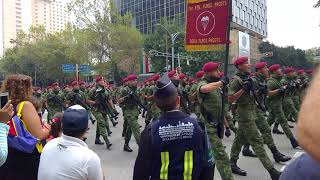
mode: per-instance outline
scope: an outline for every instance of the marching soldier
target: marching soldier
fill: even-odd
[[[204,79],[198,83],[197,94],[198,100],[200,105],[201,119],[203,119],[204,123],[207,128],[209,139],[212,145],[213,156],[215,160],[217,168],[223,180],[234,180],[229,162],[229,158],[225,150],[221,140],[218,135],[220,129],[216,124],[221,115],[222,108],[222,104],[221,89],[222,87],[227,85],[229,81],[227,77],[225,77],[220,80],[220,76],[218,68],[220,64],[212,62],[208,62],[202,68],[205,73]]]
[[[294,68],[287,67],[284,71],[285,74],[280,82],[282,86],[284,86],[286,87],[286,91],[285,95],[283,99],[283,107],[284,113],[286,118],[290,119],[292,121],[296,121],[298,118],[298,111],[295,107],[295,105],[293,99],[294,94],[297,90],[297,86],[295,81],[294,80]]]
[[[194,112],[196,115],[199,121],[203,120],[201,118],[200,106],[197,95],[197,88],[200,81],[202,81],[202,79],[204,75],[204,71],[200,71],[196,73],[195,76],[197,80],[198,81],[194,83],[191,87],[189,94],[189,98],[192,104],[192,105]]]
[[[258,106],[256,110],[257,117],[255,122],[257,127],[259,130],[263,139],[264,144],[266,144],[271,151],[273,155],[274,160],[278,163],[281,162],[286,162],[290,160],[291,158],[284,155],[279,152],[275,144],[271,133],[271,129],[266,117],[268,115],[266,114],[267,108],[266,100],[268,93],[267,83],[266,80],[269,75],[268,72],[267,63],[265,62],[259,62],[254,65],[256,71],[255,76],[252,77],[254,85],[254,87],[256,95],[256,99]]]
[[[52,84],[52,90],[49,90],[49,93],[46,98],[46,104],[48,112],[48,121],[50,122],[53,118],[54,114],[58,113],[59,112],[63,112],[66,108],[64,103],[64,99],[63,95],[60,91],[59,82],[58,84],[57,82]]]
[[[104,88],[104,80],[102,76],[98,76],[97,75],[96,80],[97,85],[95,89],[91,90],[89,94],[89,98],[88,103],[89,103],[94,106],[94,108],[93,113],[97,121],[97,126],[95,144],[104,144],[99,140],[100,135],[102,136],[106,143],[107,149],[110,149],[112,145],[107,137],[110,136],[112,132],[111,131],[108,123],[109,119],[107,115],[106,116],[107,110],[107,104],[110,100]]]
[[[136,92],[137,88],[137,78],[139,78],[135,75],[130,75],[126,78],[128,78],[128,87],[122,89],[121,95],[120,96],[119,103],[123,103],[122,108],[124,117],[124,121],[127,121],[127,127],[126,134],[125,138],[124,151],[130,152],[134,151],[130,148],[129,144],[131,137],[132,133],[138,145],[140,142],[140,128],[138,123],[139,109],[138,102],[137,102],[139,99]]]
[[[238,125],[239,125],[234,142],[231,149],[231,166],[233,173],[244,176],[246,176],[246,171],[242,170],[237,166],[237,162],[241,148],[245,143],[249,143],[252,147],[254,151],[266,170],[268,171],[270,176],[272,180],[278,180],[280,176],[280,172],[275,169],[265,150],[263,146],[263,140],[259,133],[258,129],[256,125],[257,113],[256,114],[257,109],[253,89],[253,83],[250,77],[250,67],[248,63],[248,57],[240,57],[235,60],[234,64],[238,71],[232,80],[230,84],[229,95],[229,101],[233,102],[237,102],[236,116],[238,121]]]
[[[191,105],[191,104],[188,97],[187,86],[187,78],[185,74],[181,73],[180,75],[179,73],[179,78],[180,82],[178,86],[178,90],[180,94],[181,100],[181,101],[185,103],[182,104],[186,104],[181,106],[181,110],[186,113],[189,114],[191,113],[189,108]]]
[[[147,125],[152,121],[159,117],[160,113],[160,111],[158,107],[156,105],[154,101],[153,94],[153,93],[155,89],[155,85],[154,85],[157,80],[158,82],[159,76],[160,78],[159,74],[157,74],[153,76],[149,83],[150,86],[149,87],[146,91],[146,93],[145,98],[148,103],[148,110],[145,122],[146,122],[146,126]]]
[[[269,96],[268,101],[268,106],[270,109],[270,113],[268,119],[269,125],[271,125],[274,123],[275,119],[277,119],[285,133],[287,137],[290,141],[293,148],[297,148],[299,145],[295,138],[294,137],[288,125],[287,118],[284,113],[283,101],[283,97],[285,96],[287,89],[286,91],[286,86],[282,86],[280,81],[281,81],[283,74],[281,69],[280,68],[281,64],[275,64],[269,67],[269,71],[271,72],[271,76],[267,81],[268,92]]]

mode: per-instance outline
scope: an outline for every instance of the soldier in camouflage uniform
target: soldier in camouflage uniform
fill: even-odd
[[[302,102],[306,92],[306,90],[312,78],[308,78],[306,75],[304,70],[299,70],[297,71],[298,75],[299,83],[300,95],[299,93],[300,97],[300,100],[299,107],[301,102]]]
[[[125,90],[123,89],[126,89],[128,85],[128,79],[126,76],[124,79],[123,77],[122,83],[123,81],[123,85],[119,88],[119,92],[117,96],[117,100],[119,104],[119,106],[122,110],[123,114],[123,117],[125,117],[124,110],[123,112],[124,105],[125,107],[124,101],[120,101],[119,99],[121,96],[121,92]],[[126,137],[127,128],[128,126],[127,119],[125,118],[123,118],[124,122],[123,121],[123,126],[122,137]]]
[[[282,86],[284,86],[286,87],[286,91],[285,95],[283,99],[283,108],[285,116],[288,120],[295,121],[298,119],[298,110],[297,110],[293,100],[294,93],[297,91],[297,86],[295,81],[294,80],[294,68],[287,67],[284,71],[285,74],[280,82]]]
[[[207,132],[212,146],[213,155],[216,163],[217,168],[223,180],[234,180],[231,169],[229,162],[229,158],[225,150],[221,140],[218,135],[218,131],[217,127],[213,124],[221,115],[222,105],[221,88],[228,84],[228,79],[224,77],[224,80],[220,81],[219,71],[218,69],[220,64],[212,62],[204,64],[203,69],[206,74],[203,80],[198,83],[197,92],[197,96],[200,106],[201,118],[207,128]]]
[[[238,167],[236,163],[239,158],[239,154],[241,150],[241,148],[245,143],[249,143],[252,147],[258,158],[273,180],[278,180],[280,176],[280,172],[275,169],[264,148],[263,144],[263,140],[259,133],[258,129],[256,125],[257,115],[257,107],[254,96],[253,87],[254,86],[252,80],[250,80],[250,67],[248,63],[248,57],[240,57],[235,60],[234,64],[238,70],[238,71],[231,81],[229,88],[229,100],[232,102],[237,102],[236,116],[238,121],[238,130],[233,144],[231,149],[231,153],[230,157],[231,161],[231,166],[233,173],[241,175],[246,177],[246,172],[242,170]]]
[[[274,160],[279,163],[280,162],[286,162],[290,160],[291,158],[286,156],[279,152],[275,144],[271,133],[271,129],[269,123],[268,125],[267,116],[267,112],[266,114],[267,109],[266,100],[268,93],[267,83],[266,80],[269,75],[268,72],[267,63],[265,62],[260,62],[255,64],[255,68],[256,72],[254,76],[252,77],[254,85],[254,87],[256,95],[256,101],[259,106],[256,110],[257,117],[255,122],[257,127],[259,130],[263,139],[264,144],[266,144],[271,151],[273,155]]]
[[[197,90],[199,82],[202,81],[204,75],[204,71],[200,71],[195,74],[195,76],[197,81],[193,84],[192,84],[189,94],[189,98],[192,104],[193,110],[193,111],[197,117],[198,120],[202,121],[201,117],[200,106],[197,95]]]
[[[106,99],[101,98],[99,94],[97,93],[102,93],[102,94],[106,93],[104,87],[104,80],[102,76],[97,76],[96,79],[97,86],[89,92],[88,98],[89,98],[87,102],[92,105],[93,105],[93,113],[97,121],[97,125],[96,134],[95,144],[102,144],[99,138],[101,134],[106,143],[107,149],[110,149],[112,145],[107,137],[111,135],[111,133],[112,133],[109,127],[109,125],[108,121],[109,121],[108,117],[106,113],[105,107],[109,100],[107,94],[105,95]],[[106,102],[101,102],[101,101],[105,101]]]
[[[64,111],[66,107],[65,106],[64,102],[65,98],[62,92],[60,92],[59,82],[58,84],[57,82],[52,85],[52,91],[47,94],[46,98],[46,102],[48,113],[48,121],[50,122],[53,118],[54,114]]]
[[[268,106],[270,109],[270,113],[268,119],[269,125],[273,124],[276,118],[280,124],[286,135],[290,141],[292,145],[293,148],[297,148],[299,146],[290,129],[289,128],[286,116],[285,116],[283,108],[283,97],[285,96],[286,92],[286,87],[282,86],[280,81],[281,81],[283,74],[279,64],[276,64],[269,67],[269,71],[271,72],[271,76],[267,81],[268,92],[269,96],[268,101]]]
[[[137,78],[139,78],[135,75],[130,75],[126,78],[128,78],[128,87],[122,89],[121,94],[119,101],[119,102],[123,103],[122,108],[124,116],[124,120],[127,121],[127,128],[125,140],[124,151],[131,152],[132,152],[132,150],[129,145],[132,133],[135,138],[138,145],[139,145],[140,141],[140,128],[138,123],[139,109],[139,108],[135,100],[140,100],[138,99],[134,99],[134,97],[138,97],[136,92],[137,88]]]
[[[180,82],[178,86],[178,92],[182,102],[181,107],[181,109],[180,110],[188,114],[190,114],[191,113],[189,108],[190,104],[189,98],[188,97],[188,93],[186,88],[187,86],[187,78],[185,74],[181,73],[180,75],[179,73],[179,78]]]
[[[154,101],[153,94],[153,93],[155,89],[155,82],[158,81],[159,77],[160,77],[159,74],[155,74],[150,81],[150,85],[148,89],[146,91],[145,99],[146,99],[148,106],[148,110],[147,115],[145,120],[146,124],[146,126],[152,121],[156,119],[160,116],[160,110],[156,105]]]

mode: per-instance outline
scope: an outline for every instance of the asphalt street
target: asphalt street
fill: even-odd
[[[113,145],[111,150],[107,150],[105,145],[94,145],[95,136],[96,124],[92,125],[90,121],[90,129],[87,135],[88,139],[86,142],[91,150],[97,153],[101,160],[103,170],[106,176],[107,180],[132,180],[133,169],[138,150],[138,147],[133,136],[130,143],[131,148],[133,149],[133,153],[123,152],[124,139],[121,137],[123,120],[122,113],[120,109],[117,111],[121,112],[118,119],[119,123],[116,127],[112,127],[112,124],[110,123],[112,134],[109,139]],[[248,175],[245,177],[238,176],[234,176],[236,180],[270,180],[269,176],[267,172],[263,167],[259,160],[256,158],[243,157],[241,154],[238,163],[239,167],[247,171]],[[280,152],[287,155],[292,156],[302,150],[296,150],[292,148],[290,142],[285,135],[273,135],[274,139],[277,146]],[[223,142],[226,147],[226,150],[229,156],[230,155],[230,151],[232,143],[233,143],[234,135],[233,133],[232,136],[223,140]],[[284,164],[275,163],[272,157],[270,150],[265,146],[266,151],[274,164],[276,168],[280,170]],[[214,180],[220,180],[221,178],[219,174],[216,169]],[[144,126],[144,120],[139,116],[139,122],[142,126],[141,131],[143,130]],[[295,133],[295,129],[291,130]]]

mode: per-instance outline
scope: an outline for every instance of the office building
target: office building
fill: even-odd
[[[268,36],[267,25],[267,5],[266,0],[233,0],[232,9],[233,17],[231,25],[232,28],[231,33],[231,39],[232,43],[230,51],[230,57],[242,55],[246,55],[251,57],[253,63],[261,58],[261,54],[258,50],[258,47],[262,40]],[[143,33],[152,33],[156,24],[158,23],[162,17],[166,17],[170,19],[177,18],[183,23],[185,22],[185,18],[186,0],[113,0],[115,1],[120,14],[124,14],[127,12],[131,12],[133,16],[133,24]]]

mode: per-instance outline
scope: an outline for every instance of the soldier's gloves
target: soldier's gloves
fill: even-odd
[[[220,80],[223,84],[225,86],[229,84],[229,80],[228,76],[223,76]]]
[[[278,92],[280,92],[278,93],[282,96],[285,95],[286,89],[287,88],[281,87]]]
[[[252,85],[251,81],[244,81],[243,86],[244,91],[248,92],[252,89]]]
[[[231,132],[229,127],[227,127],[225,132],[225,136],[228,138],[231,136]]]

